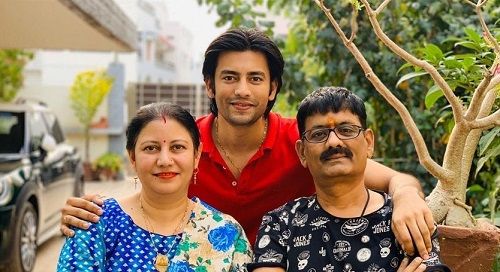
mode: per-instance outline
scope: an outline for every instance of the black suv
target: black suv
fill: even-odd
[[[63,134],[56,117],[43,103],[37,102],[20,101],[15,103],[0,103],[0,270],[4,269],[8,271],[32,271],[35,263],[37,246],[59,232],[60,211],[68,197],[81,194],[82,188],[82,169],[80,156],[75,147],[66,144]]]

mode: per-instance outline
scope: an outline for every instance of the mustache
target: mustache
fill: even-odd
[[[336,154],[342,154],[349,158],[349,159],[352,158],[353,154],[349,149],[341,146],[336,146],[338,147],[331,147],[324,151],[320,154],[320,161],[325,161],[332,156]]]

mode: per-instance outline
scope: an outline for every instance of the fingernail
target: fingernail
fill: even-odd
[[[92,221],[94,222],[98,222],[99,218],[99,217],[94,215],[93,217],[92,215]]]
[[[97,212],[98,215],[102,215],[103,211],[102,209],[98,209]]]
[[[84,229],[88,229],[90,227],[90,223],[86,223],[88,222],[84,223]]]

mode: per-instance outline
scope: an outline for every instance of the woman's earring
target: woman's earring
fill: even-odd
[[[199,169],[197,168],[194,169],[193,178],[193,183],[196,184],[197,184],[197,175],[199,171]]]
[[[138,177],[134,177],[134,189],[136,190],[137,189],[137,185],[139,178]]]

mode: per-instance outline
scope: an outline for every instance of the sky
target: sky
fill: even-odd
[[[197,0],[164,0],[167,7],[170,20],[179,22],[191,32],[193,37],[193,50],[194,56],[199,56],[201,57],[211,41],[225,30],[225,28],[216,28],[215,23],[218,17],[215,10],[209,13],[209,7],[198,5]]]

